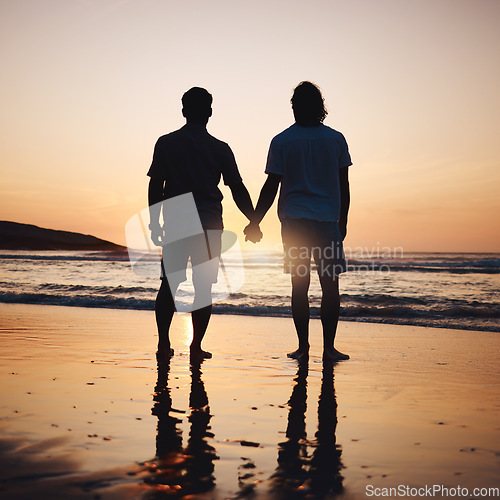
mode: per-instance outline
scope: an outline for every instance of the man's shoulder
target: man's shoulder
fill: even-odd
[[[160,142],[170,142],[181,141],[189,139],[201,140],[217,146],[224,147],[229,147],[228,144],[216,138],[209,133],[206,129],[193,131],[186,127],[183,127],[179,129],[165,134],[159,137],[158,140]]]
[[[279,145],[287,142],[295,138],[297,134],[296,126],[295,123],[278,134],[272,139],[271,143],[275,145]]]
[[[207,138],[216,146],[222,149],[230,149],[230,148],[229,144],[215,137],[214,136],[207,132]]]
[[[178,137],[182,136],[182,128],[165,134],[159,137],[157,141],[159,143],[168,143],[172,141],[175,141]]]
[[[320,133],[326,136],[327,137],[332,137],[336,139],[340,139],[342,140],[344,139],[344,135],[339,131],[332,128],[326,125],[322,124],[320,127],[321,129]]]
[[[276,144],[280,144],[299,139],[307,139],[326,138],[343,139],[344,137],[342,133],[326,125],[322,124],[312,127],[305,127],[294,124],[274,137],[272,141]]]
[[[157,145],[162,149],[166,150],[191,147],[194,141],[197,143],[199,148],[209,151],[218,155],[229,156],[233,155],[231,148],[227,143],[213,136],[205,129],[191,129],[185,126],[184,127],[169,133],[160,136],[157,141]]]

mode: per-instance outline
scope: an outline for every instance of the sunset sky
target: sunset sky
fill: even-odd
[[[330,0],[288,1],[55,0],[1,0],[0,7],[1,94],[0,141],[0,219],[88,233],[123,244],[125,221],[147,205],[147,176],[154,144],[159,136],[183,126],[180,98],[192,85],[206,87],[214,97],[214,113],[207,129],[232,147],[245,182],[255,202],[265,177],[264,170],[270,139],[293,122],[289,100],[295,85],[306,79],[321,86],[330,113],[324,123],[344,133],[351,151],[351,212],[347,246],[396,246],[408,251],[500,251],[500,2],[496,0]],[[240,233],[245,223],[224,187],[225,228]],[[272,246],[280,239],[275,205],[264,221],[265,243]]]

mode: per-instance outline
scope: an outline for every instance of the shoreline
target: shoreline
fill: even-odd
[[[339,320],[343,322],[409,326],[416,326],[424,328],[434,328],[443,330],[457,330],[500,333],[500,325],[497,320],[489,321],[485,318],[476,318],[474,323],[463,324],[451,318],[406,318],[388,317],[387,312],[378,317],[369,316],[365,317],[355,317],[351,315],[342,315],[342,306]],[[68,298],[64,296],[57,298],[52,295],[48,304],[44,296],[30,301],[5,300],[5,296],[0,298],[0,304],[8,304],[49,306],[88,309],[92,310],[139,311],[154,312],[154,299],[150,299],[141,308],[137,304],[127,303],[127,299],[116,299],[117,304],[110,306],[88,303],[84,305],[72,303],[67,303]],[[216,302],[213,307],[213,315],[219,315],[272,318],[282,318],[287,319],[292,317],[290,308],[278,311],[273,311],[273,306],[222,305],[218,306]],[[311,319],[319,319],[319,307],[311,305]],[[136,302],[146,302],[144,299],[132,299]],[[82,296],[82,300],[89,301],[88,296]],[[74,296],[69,300],[75,300]],[[471,321],[472,317],[467,319]]]
[[[172,343],[176,352],[167,370],[158,368],[155,361],[156,331],[152,312],[142,311],[57,307],[49,308],[37,305],[0,304],[0,379],[3,397],[0,406],[1,447],[0,494],[16,500],[36,496],[52,498],[152,499],[191,493],[202,499],[250,498],[267,499],[298,498],[365,498],[368,487],[444,485],[451,487],[500,487],[498,468],[500,461],[500,381],[497,358],[500,339],[496,333],[449,330],[445,336],[440,329],[350,322],[339,323],[337,347],[351,355],[351,360],[336,364],[331,373],[321,363],[321,321],[311,320],[311,353],[307,370],[285,356],[296,344],[292,319],[213,315],[203,346],[215,355],[194,371],[189,365],[188,349],[191,327],[189,314],[176,314],[172,326]],[[327,484],[317,478],[328,477]]]

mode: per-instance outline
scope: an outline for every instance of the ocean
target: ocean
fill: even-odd
[[[388,255],[372,252],[365,256],[359,256],[346,250],[349,271],[341,276],[341,319],[349,321],[374,322],[500,332],[500,254],[458,253],[399,253]],[[159,285],[159,265],[155,258],[146,258],[141,269],[132,266],[127,253],[83,251],[5,251],[0,251],[0,302],[103,308],[153,310],[156,293]],[[224,259],[224,272],[237,277],[236,286],[225,293],[215,293],[214,314],[227,314],[290,317],[290,277],[283,273],[282,256],[279,250],[251,250],[239,255],[230,255]],[[311,317],[318,317],[321,294],[318,278],[313,274],[310,291]],[[192,299],[192,291],[187,283],[179,292],[179,301],[189,303]]]

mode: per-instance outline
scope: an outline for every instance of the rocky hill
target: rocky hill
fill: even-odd
[[[127,248],[113,243],[90,235],[85,235],[80,233],[42,228],[34,225],[5,221],[0,221],[0,249],[17,250],[86,250],[109,251],[122,251]]]

